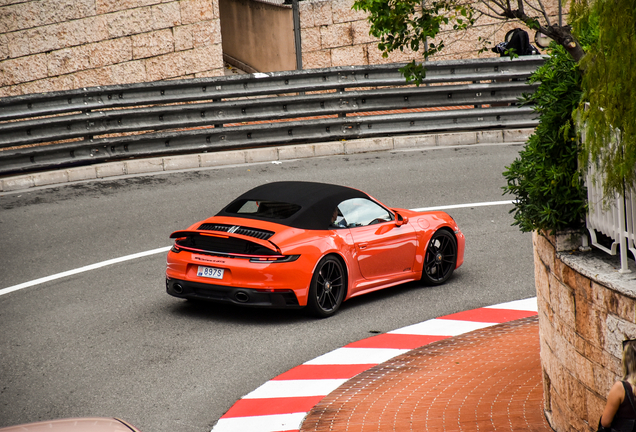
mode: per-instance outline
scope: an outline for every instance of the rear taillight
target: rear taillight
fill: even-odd
[[[301,255],[290,255],[288,256],[279,256],[265,257],[263,256],[250,258],[250,262],[255,263],[260,263],[264,264],[275,263],[292,262],[297,260]]]

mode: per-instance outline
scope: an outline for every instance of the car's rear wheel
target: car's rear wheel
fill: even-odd
[[[457,258],[457,243],[455,238],[448,230],[438,230],[432,237],[426,250],[422,275],[422,281],[430,285],[438,285],[447,281],[452,274],[456,266]]]
[[[307,304],[308,311],[313,315],[322,318],[331,316],[338,310],[344,299],[346,288],[346,275],[342,263],[336,258],[332,256],[327,256],[321,260],[317,266],[313,276],[311,282]]]

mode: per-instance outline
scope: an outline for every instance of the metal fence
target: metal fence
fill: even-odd
[[[535,127],[537,122],[531,107],[520,107],[513,105],[522,94],[535,91],[525,80],[545,61],[540,55],[514,59],[496,58],[427,63],[427,76],[422,86],[406,85],[397,65],[377,65],[281,72],[88,88],[69,91],[0,98],[0,174],[32,172],[39,170],[82,165],[121,159],[301,143],[401,134],[503,128]]]
[[[632,255],[636,258],[636,184],[622,195],[617,195],[607,202],[604,202],[603,183],[600,176],[595,176],[594,164],[590,164],[586,182],[589,208],[586,220],[586,225],[590,234],[591,242],[593,246],[611,255],[620,254],[621,266],[619,273],[629,273],[627,250],[631,251]],[[604,245],[598,237],[597,233],[601,233],[610,239],[611,245]]]

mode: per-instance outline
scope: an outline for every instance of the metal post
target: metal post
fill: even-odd
[[[559,26],[562,27],[562,0],[559,0],[558,3],[558,10],[559,22]]]
[[[428,44],[427,37],[425,37],[424,40],[424,62],[428,61],[427,60],[428,50]],[[425,7],[426,0],[421,0],[422,15],[423,15]]]
[[[303,70],[302,61],[302,56],[301,33],[300,21],[299,6],[299,0],[292,0],[293,25],[294,29],[295,48],[296,54],[296,70]]]
[[[625,202],[625,195],[624,190],[618,199],[619,225],[620,234],[619,238],[620,248],[620,255],[621,267],[618,273],[631,273],[628,267],[627,254],[627,244],[626,225]]]

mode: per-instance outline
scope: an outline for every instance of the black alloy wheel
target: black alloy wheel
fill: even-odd
[[[433,236],[430,241],[425,254],[422,276],[422,281],[430,285],[438,285],[447,281],[452,274],[456,266],[457,258],[457,245],[455,237],[448,230],[439,230]]]
[[[346,288],[346,276],[341,262],[336,258],[332,256],[327,256],[320,261],[312,278],[307,305],[310,313],[316,317],[323,318],[331,316],[338,310],[344,299]]]

